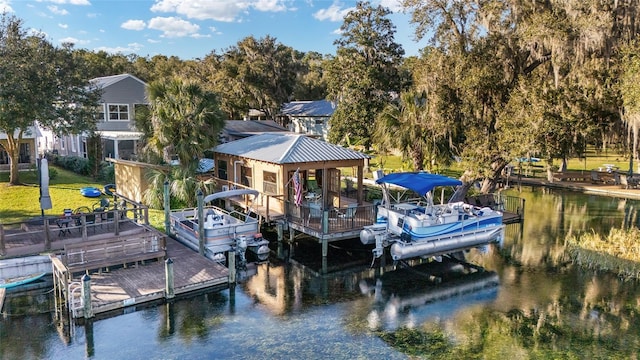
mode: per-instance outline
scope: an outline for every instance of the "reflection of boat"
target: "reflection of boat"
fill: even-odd
[[[360,287],[362,293],[374,297],[373,306],[367,317],[369,327],[375,329],[394,330],[401,327],[413,328],[419,326],[429,319],[436,318],[440,319],[453,317],[459,311],[477,304],[481,304],[496,300],[498,293],[499,277],[495,272],[485,271],[473,272],[448,281],[436,282],[425,281],[425,277],[407,276],[407,270],[387,273],[375,281],[371,280],[361,280]],[[411,281],[411,285],[406,284]]]
[[[259,224],[257,220],[249,215],[234,211],[227,211],[215,206],[206,206],[201,210],[204,218],[203,225],[205,254],[208,258],[218,261],[223,261],[225,257],[224,253],[233,249],[239,254],[243,262],[245,250],[248,249],[257,255],[260,260],[265,260],[269,255],[268,241],[263,238],[259,232]],[[199,250],[199,225],[198,208],[189,208],[170,211],[171,230],[182,243],[197,251]],[[203,201],[204,205],[214,200],[247,195],[258,196],[258,191],[247,189],[240,189],[220,192],[206,196]]]
[[[28,275],[30,276],[14,279],[11,280],[11,281],[3,283],[4,282],[0,282],[0,288],[11,289],[19,286],[28,284],[36,281],[42,278],[47,274],[45,273],[40,273],[42,274],[32,275]]]
[[[375,244],[374,254],[377,258],[382,255],[385,247],[389,246],[393,260],[398,260],[419,257],[428,257],[456,253],[476,247],[483,247],[493,242],[501,242],[504,235],[504,226],[502,222],[502,213],[487,207],[479,208],[463,202],[440,204],[433,204],[432,190],[437,187],[461,185],[459,180],[439,175],[421,172],[395,173],[378,178],[376,182],[382,186],[384,200],[377,210],[376,223],[365,227],[360,234],[362,244]],[[391,184],[412,191],[423,197],[417,201],[392,203]]]

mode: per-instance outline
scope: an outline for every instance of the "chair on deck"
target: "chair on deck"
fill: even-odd
[[[78,226],[82,226],[82,215],[86,216],[85,217],[85,224],[88,226],[96,223],[96,213],[94,213],[86,206],[82,206],[74,210],[74,216],[76,219],[76,225]],[[93,230],[95,234],[95,226],[90,226],[94,229]],[[79,229],[80,232],[83,229]]]
[[[307,220],[307,225],[313,219],[321,219],[323,215],[323,213],[322,209],[319,204],[310,203],[309,206],[309,216]]]
[[[343,213],[342,211],[341,213],[340,209],[335,209],[337,213],[337,217],[340,219],[351,219],[352,224],[353,223],[356,213],[358,206],[358,204],[354,203],[350,203]]]

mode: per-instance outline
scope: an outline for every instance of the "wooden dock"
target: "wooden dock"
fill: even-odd
[[[89,274],[90,281],[91,303],[92,315],[118,310],[155,300],[167,298],[166,273],[166,261],[149,261],[135,266],[119,267],[105,271],[95,271]],[[221,285],[228,285],[229,277],[229,272],[227,268],[206,258],[191,250],[171,238],[166,238],[166,253],[167,259],[171,259],[173,271],[173,295],[179,295],[194,291]],[[51,259],[54,267],[54,280],[57,288],[66,287],[67,291],[56,289],[73,318],[85,317],[84,310],[84,304],[79,300],[83,283],[83,272],[69,277],[68,268],[58,256]]]

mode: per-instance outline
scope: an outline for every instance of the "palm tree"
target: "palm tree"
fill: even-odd
[[[179,166],[175,168],[168,174],[171,178],[171,192],[174,197],[188,205],[193,205],[195,201],[195,190],[207,185],[198,181],[195,177],[199,159],[203,157],[205,151],[217,145],[219,134],[224,126],[224,116],[221,110],[217,96],[212,92],[206,90],[196,82],[176,78],[171,80],[154,82],[148,85],[148,91],[150,103],[152,132],[147,145],[148,149],[160,156],[168,163],[174,155],[179,161]],[[152,184],[159,185],[163,182],[157,179]]]
[[[434,163],[448,163],[451,158],[449,148],[447,129],[432,120],[429,114],[429,107],[425,92],[419,93],[415,91],[407,91],[400,94],[400,102],[388,105],[380,115],[377,122],[374,137],[378,146],[384,149],[399,149],[405,158],[410,158],[415,171],[423,171],[426,159],[429,171],[433,170]]]

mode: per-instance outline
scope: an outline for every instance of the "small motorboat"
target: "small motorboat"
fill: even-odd
[[[102,193],[98,188],[92,187],[83,187],[85,188],[81,188],[80,191],[81,195],[86,196],[84,197],[94,198],[98,197],[102,195]]]
[[[202,210],[203,221],[198,218],[198,208],[179,209],[170,211],[170,227],[172,232],[180,242],[197,251],[199,250],[199,237],[200,221],[202,224],[205,256],[215,261],[224,262],[226,252],[234,249],[240,257],[241,262],[245,262],[245,251],[248,250],[257,255],[260,261],[266,260],[269,254],[268,241],[262,237],[259,231],[259,222],[248,214],[241,213],[237,211],[230,211],[214,206],[205,206]],[[204,205],[216,199],[223,199],[233,197],[250,195],[255,197],[259,194],[256,190],[248,189],[237,189],[224,191],[208,195],[203,200]]]

